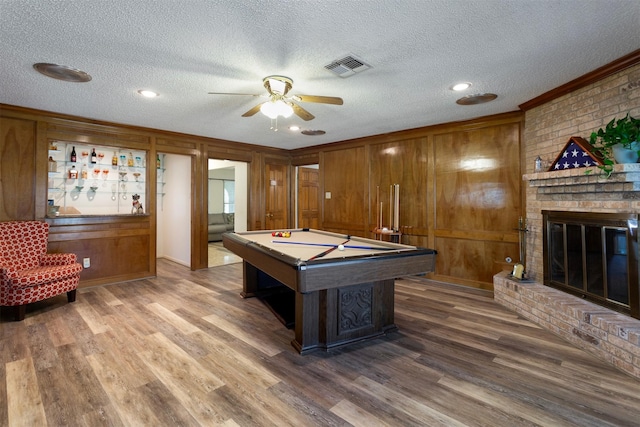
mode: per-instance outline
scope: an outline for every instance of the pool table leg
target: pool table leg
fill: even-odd
[[[297,351],[302,354],[315,350],[320,345],[320,329],[318,324],[320,317],[320,292],[302,293],[296,291],[295,320],[295,337],[291,344]]]
[[[244,298],[249,298],[257,295],[258,288],[258,269],[252,265],[247,262],[243,260],[243,290],[240,295]]]

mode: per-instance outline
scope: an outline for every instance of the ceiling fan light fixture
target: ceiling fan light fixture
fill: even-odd
[[[275,119],[279,116],[286,118],[290,117],[293,113],[293,108],[282,100],[277,100],[275,101],[269,101],[262,104],[260,111],[265,115],[271,119]]]

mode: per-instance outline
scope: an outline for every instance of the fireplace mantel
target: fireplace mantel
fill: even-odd
[[[600,169],[593,167],[534,173],[523,175],[523,180],[528,182],[529,186],[537,189],[538,196],[554,196],[563,195],[569,199],[588,200],[592,198],[596,200],[611,199],[640,199],[640,163],[633,164],[614,164],[611,176],[607,178]]]

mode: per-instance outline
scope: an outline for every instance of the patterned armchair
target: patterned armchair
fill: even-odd
[[[75,301],[77,288],[82,267],[76,260],[76,254],[47,254],[49,224],[38,221],[12,221],[8,222],[0,222],[0,306],[9,306],[16,307],[15,320],[24,320],[27,304],[46,299],[67,292],[68,303]]]

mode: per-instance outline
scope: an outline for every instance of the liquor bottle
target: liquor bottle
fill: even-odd
[[[68,177],[70,178],[68,179],[77,179],[78,175],[78,171],[75,168],[75,164],[69,171]]]
[[[113,166],[117,166],[118,164],[118,160],[117,153],[114,151],[112,159],[112,164]]]
[[[57,172],[57,163],[50,155],[48,162],[48,171],[51,172]]]
[[[70,157],[70,161],[75,163],[77,159],[75,148],[73,145]]]
[[[91,164],[96,164],[97,162],[97,155],[95,149],[96,148],[93,148],[91,154]]]
[[[132,152],[130,152],[127,161],[127,166],[129,167],[133,167],[134,165],[134,160]]]
[[[81,170],[81,175],[80,175],[82,179],[87,179],[87,171],[83,166]]]
[[[157,155],[157,159],[156,163],[157,169],[160,169],[161,167],[161,162],[160,157],[161,156]]]

